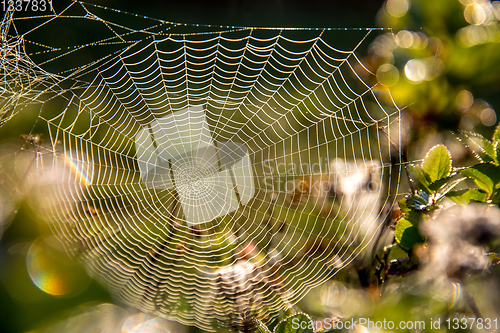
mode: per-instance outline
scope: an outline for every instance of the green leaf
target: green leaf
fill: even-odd
[[[499,141],[500,141],[500,123],[499,123],[496,128],[492,138],[492,141],[495,143]]]
[[[439,144],[430,149],[424,159],[423,166],[423,170],[428,176],[431,183],[439,179],[449,176],[451,171],[451,157],[450,153],[447,148],[443,144]]]
[[[442,195],[444,195],[444,191],[447,190],[447,191],[451,190],[450,187],[454,188],[455,187],[462,182],[466,178],[461,178],[454,181],[450,181],[455,177],[456,173],[454,173],[448,177],[445,177],[437,180],[429,184],[429,189],[434,192],[438,192]]]
[[[274,330],[274,333],[314,333],[313,324],[312,320],[305,314],[299,313],[288,317],[279,323]]]
[[[489,253],[487,253],[487,256],[490,258],[491,262],[492,265],[496,265],[500,263],[500,256],[497,254],[493,252]]]
[[[429,184],[429,189],[434,192],[434,191],[438,191],[442,186],[451,180],[454,176],[455,175],[450,175],[452,176],[445,177],[437,180]]]
[[[452,191],[446,194],[446,198],[447,197],[455,202],[460,205],[468,205],[471,201],[484,202],[487,198],[487,193],[479,189],[463,189],[465,190]]]
[[[425,242],[424,238],[419,232],[418,228],[409,220],[405,218],[401,218],[396,224],[395,233],[395,238],[396,240],[403,250],[408,251],[413,248],[414,245]]]
[[[498,142],[495,142],[495,148],[496,160],[496,164],[499,164],[500,162],[500,141],[496,141]]]
[[[493,143],[481,135],[477,133],[471,132],[466,132],[464,131],[460,133],[459,138],[474,154],[481,162],[494,162],[496,159],[496,154]]]
[[[410,210],[407,205],[407,199],[406,197],[398,201],[399,206],[401,210],[402,214],[409,215],[410,211]]]
[[[459,170],[460,173],[474,180],[477,186],[484,190],[488,193],[488,196],[491,196],[494,191],[500,187],[500,167],[495,165],[491,163],[480,163],[465,169]]]
[[[271,333],[271,332],[267,327],[265,324],[263,324],[260,320],[256,319],[255,318],[256,327],[259,332],[260,333]]]
[[[490,197],[489,200],[490,198],[491,203],[496,204],[500,204],[500,191],[496,190]]]
[[[411,164],[407,164],[406,167],[408,174],[412,180],[418,187],[420,189],[424,191],[429,194],[433,192],[429,189],[430,180],[429,182],[428,176],[420,166],[415,165]]]
[[[423,191],[419,191],[415,194],[407,196],[407,200],[406,203],[407,207],[408,207],[414,210],[425,210],[427,207],[429,203],[429,195]]]
[[[440,196],[444,196],[449,192],[452,190],[466,179],[466,177],[462,177],[464,178],[461,178],[448,182],[441,187],[439,188],[438,193]]]

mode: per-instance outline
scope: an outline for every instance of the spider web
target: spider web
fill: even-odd
[[[0,136],[22,135],[23,141],[14,155],[33,149],[36,155],[36,170],[31,179],[51,172],[53,181],[38,194],[45,198],[37,208],[71,256],[81,260],[93,276],[104,282],[120,300],[145,311],[212,331],[221,325],[240,330],[252,316],[267,320],[290,309],[310,289],[321,284],[352,262],[377,234],[387,216],[383,209],[395,200],[388,189],[399,184],[400,158],[390,152],[400,139],[399,120],[402,111],[395,105],[382,105],[377,95],[387,92],[358,58],[357,51],[375,29],[323,29],[227,27],[180,24],[74,1],[67,8],[44,15],[20,16],[7,13],[0,26],[2,39]],[[63,27],[79,30],[78,42],[54,42],[49,36]]]

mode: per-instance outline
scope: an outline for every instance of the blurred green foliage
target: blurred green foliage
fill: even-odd
[[[410,154],[410,159],[422,156],[425,151],[435,144],[444,143],[451,147],[457,147],[455,137],[449,134],[450,130],[472,130],[490,137],[498,117],[494,110],[500,107],[499,91],[500,71],[499,63],[500,55],[500,40],[498,2],[458,0],[426,1],[391,0],[385,2],[377,17],[377,21],[380,25],[393,28],[393,35],[379,36],[370,47],[370,56],[365,60],[377,74],[380,82],[388,84],[393,97],[398,105],[406,107],[406,118],[403,125],[408,131],[408,136],[404,143]],[[458,161],[466,157],[463,150],[458,154],[453,154]]]
[[[400,202],[402,214],[395,227],[396,246],[378,254],[388,263],[395,259],[392,268],[400,271],[389,279],[383,265],[376,269],[387,279],[382,287],[375,283],[367,289],[361,289],[353,268],[337,276],[338,282],[332,282],[312,292],[299,306],[318,318],[343,314],[344,318],[367,315],[374,320],[427,320],[434,316],[470,316],[470,307],[463,303],[464,293],[456,290],[452,297],[449,290],[422,289],[414,279],[401,277],[418,267],[406,265],[404,259],[415,260],[413,249],[426,241],[419,228],[420,223],[447,198],[459,204],[480,201],[498,204],[500,184],[498,166],[500,152],[498,131],[493,135],[498,116],[494,110],[500,108],[500,2],[461,0],[389,0],[384,2],[376,17],[372,16],[373,2],[365,1],[362,6],[335,11],[343,3],[335,3],[327,6],[313,1],[294,2],[288,8],[285,2],[259,3],[248,13],[249,2],[244,6],[233,1],[219,3],[207,11],[201,10],[205,4],[152,3],[138,9],[136,1],[106,2],[106,4],[155,16],[154,6],[160,6],[167,19],[197,23],[239,24],[244,25],[335,26],[339,25],[366,26],[378,25],[393,28],[392,32],[380,34],[369,46],[363,62],[372,72],[377,73],[378,83],[382,84],[381,96],[389,104],[392,97],[404,110],[404,118],[401,125],[407,135],[402,142],[404,152],[410,161],[421,158],[428,149],[442,142],[449,148],[437,146],[430,150],[422,165],[416,163],[407,165],[408,173],[415,187],[408,197]],[[27,258],[31,247],[50,235],[46,227],[29,211],[28,203],[18,207],[9,227],[3,233],[0,245],[0,325],[5,332],[39,331],[70,316],[76,308],[112,301],[107,291],[93,280],[82,290],[75,287],[75,292],[59,296],[42,291],[28,273]],[[468,287],[486,316],[498,314],[498,265],[486,280],[472,280]],[[67,270],[75,269],[62,254],[54,254],[52,260],[61,262]],[[271,328],[276,332],[292,332],[284,321]],[[449,130],[461,130],[481,133],[460,132],[460,138],[472,151],[466,149]],[[60,38],[67,38],[69,44],[75,44],[72,35],[61,32]],[[317,296],[318,291],[331,295],[333,301]],[[260,332],[268,332],[262,324],[258,324]],[[492,250],[498,251],[498,244],[493,243]],[[474,157],[479,163],[471,166]]]

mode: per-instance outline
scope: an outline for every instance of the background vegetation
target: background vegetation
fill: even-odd
[[[500,318],[500,278],[497,254],[500,248],[499,236],[500,170],[500,134],[494,130],[498,122],[496,110],[500,108],[500,2],[476,0],[401,0],[345,2],[312,0],[308,1],[166,1],[99,1],[107,6],[179,22],[255,26],[364,27],[392,27],[394,32],[381,32],[359,52],[365,65],[375,73],[378,81],[388,87],[397,105],[407,105],[403,114],[403,154],[410,163],[403,184],[409,194],[401,193],[399,209],[395,208],[391,227],[395,230],[395,244],[378,252],[366,279],[361,282],[354,267],[307,295],[296,310],[305,312],[314,318],[370,318],[375,321],[384,319],[398,321],[477,317]],[[110,304],[113,300],[106,290],[85,274],[83,268],[57,253],[57,244],[39,241],[42,231],[31,214],[26,201],[16,206],[16,215],[3,226],[0,244],[0,327],[7,332],[60,332],[71,326],[74,332],[94,331],[113,332],[151,332],[195,330],[159,320]],[[65,281],[55,285],[44,285],[43,277],[31,278],[26,267],[33,256],[50,263],[51,273]],[[75,33],[69,29],[59,33],[56,38],[66,38],[74,44]],[[382,90],[380,99],[389,98]],[[116,327],[128,317],[125,326]]]

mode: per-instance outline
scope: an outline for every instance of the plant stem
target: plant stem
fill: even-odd
[[[473,312],[476,317],[476,319],[480,319],[479,318],[483,319],[483,317],[480,312],[480,311],[473,297],[469,294],[465,288],[465,286],[462,287],[464,297],[467,303]]]

